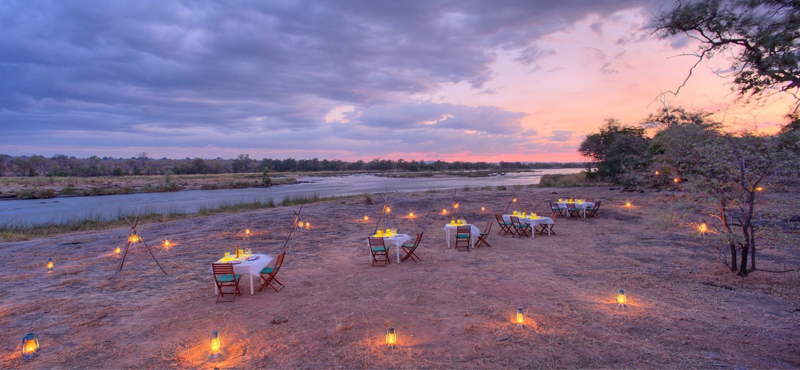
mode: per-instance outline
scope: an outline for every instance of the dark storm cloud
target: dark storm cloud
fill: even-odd
[[[392,130],[411,128],[430,132],[459,129],[506,135],[519,131],[521,114],[491,107],[474,108],[444,104],[408,102],[411,94],[435,92],[442,84],[464,82],[480,89],[493,75],[490,67],[501,50],[517,51],[520,63],[529,64],[552,54],[535,46],[538,38],[564,28],[589,14],[605,15],[643,3],[635,0],[554,2],[548,1],[276,1],[78,1],[9,0],[0,3],[0,116],[4,134],[0,144],[37,144],[50,134],[89,141],[99,133],[127,133],[134,126],[143,140],[176,135],[187,145],[217,141],[212,133],[268,136],[272,132],[307,132],[345,139],[376,126]],[[327,131],[325,114],[340,105],[354,105],[362,114],[347,130]],[[318,145],[301,140],[287,144],[300,149]],[[436,125],[419,123],[437,119]],[[224,145],[238,145],[245,138]]]

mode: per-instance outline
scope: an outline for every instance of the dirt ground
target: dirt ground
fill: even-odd
[[[127,229],[80,233],[0,245],[0,368],[619,368],[799,368],[800,360],[800,273],[757,273],[739,279],[721,264],[714,242],[675,224],[667,209],[683,201],[661,193],[624,193],[606,188],[541,189],[526,187],[516,194],[529,211],[546,213],[549,201],[561,197],[587,197],[603,201],[598,219],[557,219],[554,235],[520,239],[498,235],[495,223],[489,246],[462,253],[445,247],[441,209],[451,204],[451,191],[388,195],[394,213],[416,212],[418,219],[397,218],[401,233],[425,232],[418,254],[420,262],[393,263],[384,268],[370,266],[365,237],[371,232],[382,205],[366,205],[363,198],[307,205],[301,211],[313,229],[298,232],[278,277],[287,287],[278,293],[268,289],[250,296],[247,277],[242,278],[245,293],[233,303],[215,303],[210,264],[237,245],[274,256],[280,252],[298,206],[193,218],[140,226],[140,232],[170,276],[164,276],[143,248],[135,246],[113,289],[109,287],[119,259],[111,252],[127,238]],[[467,219],[482,228],[507,206],[513,191],[459,191],[458,199]],[[797,244],[784,248],[764,248],[758,253],[761,268],[799,260]],[[43,350],[33,361],[20,358],[20,340],[27,331],[38,332]],[[210,331],[218,330],[224,342],[223,357],[208,359]],[[788,209],[798,209],[796,195],[770,194],[771,201]],[[398,331],[398,348],[386,349],[383,335],[390,326]],[[520,306],[529,317],[526,326],[518,329],[511,318]],[[615,294],[622,286],[628,292],[629,304],[624,310],[615,304]],[[55,272],[45,273],[45,260],[55,260]],[[159,245],[168,236],[173,244],[168,250]],[[251,228],[252,237],[244,238],[244,228]],[[709,218],[698,213],[695,221]]]

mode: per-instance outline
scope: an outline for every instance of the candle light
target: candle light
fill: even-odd
[[[626,307],[627,300],[625,291],[623,290],[625,289],[619,289],[618,293],[617,294],[617,300],[618,306]]]
[[[211,335],[210,348],[210,358],[217,358],[221,356],[222,352],[222,341],[218,331],[214,330]]]
[[[24,359],[32,359],[38,356],[38,353],[40,349],[40,345],[38,335],[35,333],[29,332],[23,337],[22,342],[22,347],[21,351]]]
[[[524,324],[524,312],[522,308],[518,308],[517,312],[516,313],[516,319],[517,327],[522,327]]]
[[[397,342],[397,334],[394,328],[390,327],[386,334],[386,339],[385,339],[387,347],[392,348],[396,348]]]
[[[54,267],[54,263],[52,259],[53,258],[48,258],[47,267],[47,271],[48,273],[52,272]]]

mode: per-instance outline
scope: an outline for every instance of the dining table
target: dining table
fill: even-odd
[[[242,254],[237,259],[234,255],[226,256],[215,262],[216,263],[226,263],[233,264],[235,275],[249,275],[250,285],[250,292],[252,296],[254,293],[253,276],[260,276],[261,271],[274,259],[273,257],[265,254],[254,254],[246,255]],[[218,295],[218,288],[215,282],[214,286],[215,290],[215,295]]]
[[[475,226],[471,224],[464,224],[460,225],[452,223],[448,223],[444,225],[443,229],[446,235],[446,245],[448,249],[450,246],[451,230],[455,230],[460,226],[470,226],[470,233],[472,237],[470,239],[470,245],[471,249],[474,249],[475,240],[479,237],[481,233],[480,229]]]
[[[400,263],[400,250],[402,245],[407,242],[411,240],[411,237],[407,234],[393,234],[390,236],[383,236],[373,235],[370,237],[383,237],[385,245],[389,244],[386,242],[394,242],[396,251],[397,263]],[[369,260],[372,264],[373,258],[369,243],[369,240],[367,240],[367,246],[370,251]]]
[[[547,232],[549,237],[551,229],[555,222],[552,218],[544,216],[528,217],[524,217],[517,215],[502,215],[504,222],[511,222],[511,216],[518,217],[520,222],[530,225],[532,230],[531,233],[531,238],[535,238],[535,226],[544,224],[548,225]]]
[[[566,209],[568,203],[572,203],[574,204],[576,208],[581,208],[582,210],[582,214],[583,218],[586,218],[586,209],[594,206],[596,204],[593,202],[585,202],[587,201],[581,202],[568,202],[558,201],[560,202],[555,202],[558,204],[559,208]],[[570,217],[570,213],[568,211],[567,213],[567,217]]]

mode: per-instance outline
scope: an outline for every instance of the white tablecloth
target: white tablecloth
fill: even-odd
[[[399,251],[402,245],[406,242],[412,240],[408,234],[397,234],[391,237],[384,237],[384,242],[388,248],[389,242],[394,242],[396,249],[397,263],[400,263],[400,255]],[[370,252],[369,260],[372,264],[372,257],[371,248],[369,248],[369,240],[367,240],[367,245]]]
[[[470,239],[471,248],[474,248],[474,244],[476,239],[480,236],[481,231],[475,226],[471,224],[461,225],[462,226],[470,226],[470,233],[472,236]],[[448,249],[450,245],[450,240],[451,230],[456,230],[460,225],[452,225],[448,223],[442,228],[446,233],[446,245]]]
[[[581,203],[574,203],[575,207],[577,208],[581,208],[583,212],[583,216],[585,219],[586,212],[586,208],[591,207],[592,207],[596,204],[593,202],[585,202]],[[566,209],[567,208],[566,204],[569,202],[557,202],[557,203],[561,209],[562,208]],[[567,217],[569,217],[569,212],[567,212]]]
[[[555,224],[553,218],[541,216],[536,218],[521,217],[517,216],[522,224],[523,223],[530,225],[532,229],[537,225],[544,224],[551,225]],[[503,215],[504,222],[511,222],[511,215]],[[535,236],[535,232],[532,231],[531,234],[532,238]],[[550,226],[547,229],[549,236],[550,234]]]
[[[258,257],[258,259],[252,261],[248,261],[243,257],[236,259],[234,256],[224,257],[214,263],[229,263],[235,261],[242,261],[241,263],[233,265],[235,274],[246,275],[250,275],[250,285],[251,295],[255,294],[254,293],[253,276],[260,276],[261,270],[267,266],[273,259],[273,257],[262,254],[252,254],[251,257]],[[215,282],[215,296],[217,293],[217,287]],[[210,269],[213,275],[213,268]]]

